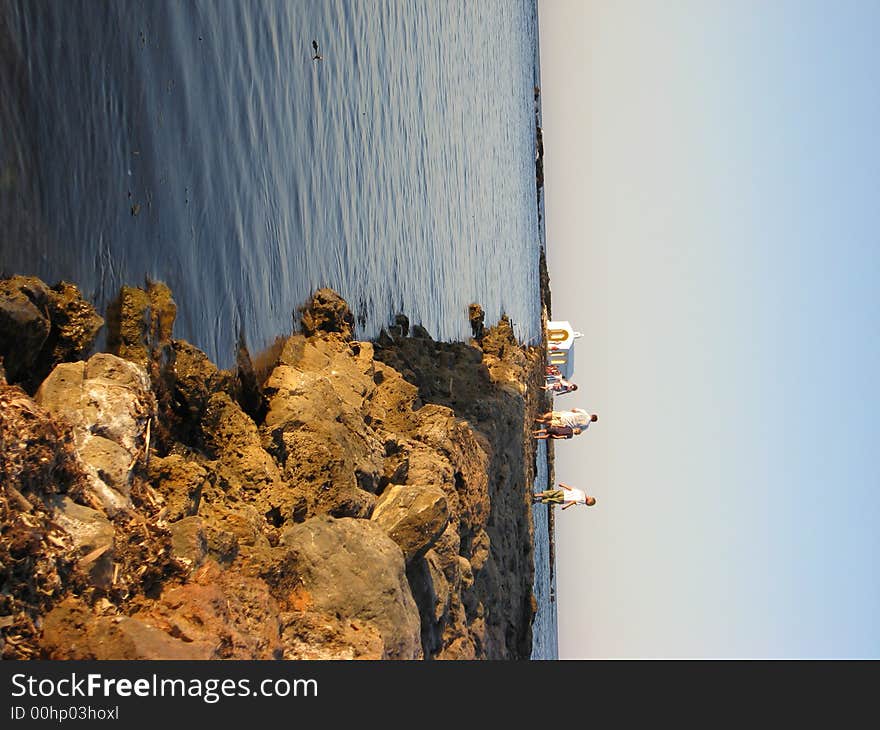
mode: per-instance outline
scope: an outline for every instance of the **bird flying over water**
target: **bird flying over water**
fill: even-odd
[[[314,50],[315,54],[312,58],[319,61],[323,60],[323,58],[320,54],[318,50],[318,45],[316,40],[312,40],[312,47]]]

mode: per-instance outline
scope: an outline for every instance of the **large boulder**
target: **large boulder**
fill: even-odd
[[[371,624],[377,629],[384,643],[384,654],[391,659],[418,659],[422,657],[419,614],[406,577],[402,551],[379,526],[369,521],[349,518],[336,519],[321,515],[289,528],[282,533],[281,541],[286,550],[284,567],[298,577],[298,590],[304,607]]]
[[[148,423],[156,416],[156,404],[146,373],[135,364],[109,354],[96,354],[86,362],[65,363],[57,366],[36,392],[35,400],[51,414],[64,420],[72,426],[76,448],[91,478],[91,495],[104,510],[111,513],[130,506],[129,491],[132,470],[136,462],[145,455]]]
[[[424,554],[443,532],[449,519],[449,512],[444,492],[436,487],[421,487],[410,485],[394,485],[388,487],[376,503],[371,519],[382,527],[401,548],[407,562]]]

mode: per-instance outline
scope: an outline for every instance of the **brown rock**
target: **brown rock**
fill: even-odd
[[[183,561],[193,569],[200,567],[208,554],[208,543],[203,520],[196,516],[190,516],[170,524],[169,529],[171,536],[172,553],[175,558]]]
[[[149,464],[149,476],[153,484],[165,500],[167,510],[166,518],[171,522],[197,514],[203,491],[206,486],[208,471],[195,461],[178,454],[173,454],[164,458],[153,457]]]
[[[63,282],[51,288],[35,277],[16,276],[0,282],[0,357],[4,362],[10,382],[19,383],[31,393],[55,364],[84,357],[92,347],[98,331],[103,323],[91,304],[82,299],[80,292],[74,285]]]
[[[446,527],[449,517],[449,513],[444,492],[436,487],[421,487],[410,485],[390,486],[378,500],[374,509],[371,520],[379,524],[402,549],[406,563],[422,555],[431,547]]]
[[[481,306],[476,303],[472,303],[469,307],[468,312],[469,320],[472,331],[472,334],[475,339],[480,340],[484,336],[485,328],[484,324],[485,314]]]
[[[185,585],[167,585],[156,605],[136,615],[142,620],[188,642],[214,647],[212,658],[233,659],[281,659],[280,624],[278,608],[265,583],[259,579],[223,570],[209,559]]]
[[[156,660],[160,659],[201,660],[212,658],[216,648],[209,642],[180,640],[138,619],[125,616],[95,617],[83,603],[76,599],[68,599],[61,603],[46,616],[44,623],[42,646],[48,658],[58,660],[64,659],[83,660]]]
[[[334,614],[310,611],[295,611],[281,614],[283,625],[282,635],[283,655],[284,660],[380,660],[387,659],[384,642],[381,633],[372,623],[338,617]]]
[[[49,341],[53,349],[49,356],[51,364],[86,358],[92,349],[95,339],[104,321],[97,313],[92,304],[84,300],[77,286],[66,282],[61,282],[50,289],[49,306],[49,315],[52,326]]]
[[[182,340],[173,340],[172,397],[172,408],[177,416],[182,422],[182,436],[186,441],[199,445],[199,427],[209,400],[214,393],[231,391],[231,377],[228,372],[219,370],[201,350]]]
[[[155,416],[156,403],[146,373],[131,363],[111,355],[98,353],[86,362],[63,364],[56,367],[37,392],[34,399],[49,411],[71,423],[80,436],[90,433],[98,434],[119,444],[133,457],[143,448],[143,438],[147,421]]]
[[[340,333],[344,339],[350,339],[354,329],[354,318],[346,302],[337,293],[330,289],[324,288],[316,291],[306,306],[301,309],[301,325],[303,333],[308,337],[319,333]]]
[[[317,610],[374,625],[383,637],[385,655],[393,659],[413,659],[422,657],[419,614],[403,569],[404,561],[400,549],[379,526],[368,521],[346,518],[316,517],[287,529],[282,535],[287,569],[298,575],[300,587],[310,594],[313,607]]]
[[[88,362],[64,363],[57,366],[38,389],[35,400],[55,416],[63,419],[72,426],[76,446],[90,479],[89,486],[92,500],[111,513],[130,506],[129,489],[132,468],[145,453],[145,435],[148,422],[155,418],[156,404],[145,372],[132,363],[108,354],[96,354]]]
[[[311,341],[298,336],[289,339],[281,355],[281,365],[275,368],[265,385],[269,405],[262,431],[265,446],[283,468],[283,479],[288,485],[288,503],[296,496],[298,504],[305,504],[305,516],[326,513],[336,516],[370,517],[383,472],[384,442],[365,419],[375,387],[370,346],[357,343],[344,343],[337,339]],[[293,505],[284,503],[284,519]]]
[[[122,287],[118,296],[110,305],[107,312],[108,339],[107,343],[109,351],[148,370],[150,362],[158,359],[161,352],[170,346],[174,321],[176,317],[176,305],[167,286],[159,282],[148,282],[146,290],[127,286]]]
[[[112,576],[113,547],[115,538],[114,527],[103,513],[75,503],[66,496],[60,495],[51,499],[50,503],[53,508],[53,519],[72,539],[73,544],[82,563],[82,567],[89,575],[94,585],[106,588],[110,584]]]
[[[0,356],[3,360],[7,375],[12,383],[28,379],[30,371],[37,367],[38,359],[51,330],[48,310],[49,290],[43,282],[32,277],[17,276],[0,281]]]

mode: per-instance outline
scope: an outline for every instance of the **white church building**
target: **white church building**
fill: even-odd
[[[547,321],[547,342],[548,346],[547,359],[547,364],[558,366],[563,378],[567,380],[572,377],[574,368],[574,344],[576,339],[583,337],[582,333],[574,331],[568,321],[555,321]]]

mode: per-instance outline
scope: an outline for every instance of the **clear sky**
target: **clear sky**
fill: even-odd
[[[581,406],[601,417],[586,434],[556,444],[556,477],[597,496],[597,506],[557,511],[557,596],[560,657],[880,657],[880,396],[880,43],[880,3],[711,0],[539,0],[547,236],[554,318],[568,320],[587,336],[578,342],[575,375],[580,391],[557,398],[557,407]]]

